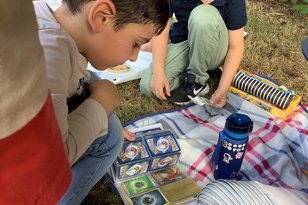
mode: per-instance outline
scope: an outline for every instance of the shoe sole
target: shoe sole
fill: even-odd
[[[190,101],[184,102],[174,102],[175,106],[176,105],[182,106],[187,105],[192,103],[191,99]]]
[[[205,88],[198,93],[195,97],[198,96],[203,96],[207,94],[208,92],[209,94],[210,88],[208,84],[207,84]],[[192,103],[191,99],[190,101],[184,102],[174,102],[174,104],[182,106],[187,105]]]

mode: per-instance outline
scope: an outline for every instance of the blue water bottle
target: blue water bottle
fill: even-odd
[[[253,127],[253,122],[247,115],[235,113],[227,117],[225,125],[224,130],[219,133],[219,137],[217,145],[215,150],[212,156],[211,161],[214,168],[214,179],[236,179],[242,163],[244,156],[245,151],[249,137],[249,133],[251,132]]]

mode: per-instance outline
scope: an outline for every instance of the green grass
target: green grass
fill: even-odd
[[[248,16],[248,23],[245,29],[250,35],[245,41],[245,54],[240,68],[252,72],[266,75],[283,84],[288,88],[294,90],[298,95],[302,96],[304,102],[308,102],[308,63],[304,58],[301,52],[301,44],[304,38],[308,36],[308,31],[307,24],[308,17],[301,14],[290,9],[290,4],[282,3],[278,0],[250,0],[247,2]],[[143,115],[169,110],[176,107],[165,102],[146,97],[139,92],[139,81],[133,81],[126,83],[120,84],[119,89],[122,96],[122,101],[120,106],[116,111],[122,122],[125,122]],[[121,199],[110,190],[102,179],[92,190],[82,205],[122,204]],[[210,87],[214,89],[217,84],[218,78],[214,78],[210,80]]]
[[[273,3],[278,1],[268,0],[269,4],[265,4],[260,1],[252,3],[252,1],[248,2],[249,20],[248,24],[245,28],[249,33],[250,35],[246,42],[246,49],[241,68],[256,73],[263,74],[270,77],[283,84],[288,88],[293,90],[299,95],[303,97],[303,101],[307,103],[308,97],[308,65],[301,52],[301,44],[305,37],[308,37],[308,29],[306,24],[307,20],[307,16],[302,15],[297,12],[290,10],[288,5],[283,4]]]

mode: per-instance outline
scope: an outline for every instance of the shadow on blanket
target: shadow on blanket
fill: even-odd
[[[208,106],[202,106],[194,105],[166,112],[141,117],[125,124],[126,128],[139,127],[155,123],[161,123],[165,129],[172,129],[179,138],[179,142],[182,150],[179,165],[182,169],[202,187],[214,180],[210,163],[211,157],[218,139],[218,133],[222,130],[225,123],[225,119],[232,113],[238,112],[248,115],[254,122],[254,129],[250,134],[250,138],[241,170],[242,180],[254,180],[264,184],[296,189],[303,190],[308,188],[308,116],[299,106],[295,111],[288,119],[284,121],[272,116],[260,108],[234,95],[229,94],[227,107],[219,110],[216,110]]]

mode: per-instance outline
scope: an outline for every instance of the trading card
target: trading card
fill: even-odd
[[[134,134],[137,135],[144,134],[150,132],[156,131],[163,130],[162,124],[160,123],[154,123],[156,124],[147,125],[142,127],[134,128],[130,128],[129,131]]]
[[[188,96],[192,101],[194,103],[198,105],[202,105],[201,106],[205,105],[209,105],[211,104],[209,99],[208,99],[204,97],[199,96],[193,97],[189,95]]]
[[[164,185],[178,181],[179,181],[186,178],[186,174],[185,176],[180,170],[179,167],[175,166],[171,167],[170,168],[161,170],[162,171],[153,172],[150,174],[151,176],[154,180],[157,185],[160,186]]]
[[[191,197],[195,197],[197,195],[201,192],[201,188],[196,184],[196,182],[191,179],[187,178],[176,182],[161,186],[160,189],[163,194],[170,203],[174,203],[175,202],[184,200]]]
[[[140,138],[142,140],[138,140],[130,142],[125,142],[121,151],[118,157],[118,160],[119,164],[127,163],[130,162],[138,160],[141,160],[149,158],[149,154],[146,146],[144,141]]]
[[[106,69],[108,71],[112,73],[119,74],[121,74],[129,72],[131,69],[129,66],[130,65],[125,64],[121,64],[123,65],[120,65]]]
[[[170,166],[172,166],[176,164],[179,158],[179,155],[171,155],[165,156],[165,155],[160,157],[154,158],[152,159],[151,168],[151,170],[154,170],[166,168]]]
[[[127,177],[136,176],[134,175],[142,174],[148,171],[149,163],[149,161],[140,161],[142,162],[133,163],[124,165],[119,167],[118,174],[118,178],[121,179]]]
[[[142,192],[149,191],[149,190],[154,188],[155,187],[153,183],[148,176],[144,176],[140,177],[128,180],[124,182],[123,181],[123,185],[125,189],[130,196],[138,194]]]
[[[221,108],[221,106],[217,105],[219,104],[213,103],[208,99],[206,97],[198,96],[197,94],[197,96],[193,98],[192,96],[188,95],[187,95],[191,100],[194,103],[198,105],[202,105],[200,106],[206,105],[210,106],[214,108]]]
[[[153,134],[144,135],[144,138],[149,149],[149,151],[152,157],[156,157],[155,156],[164,154],[169,153],[178,152],[181,150],[180,149],[176,140],[172,132],[170,131],[163,131],[165,132],[151,133]]]
[[[131,198],[132,203],[135,205],[163,205],[168,204],[168,202],[165,198],[160,192],[160,191],[156,189],[156,190],[151,191]]]

